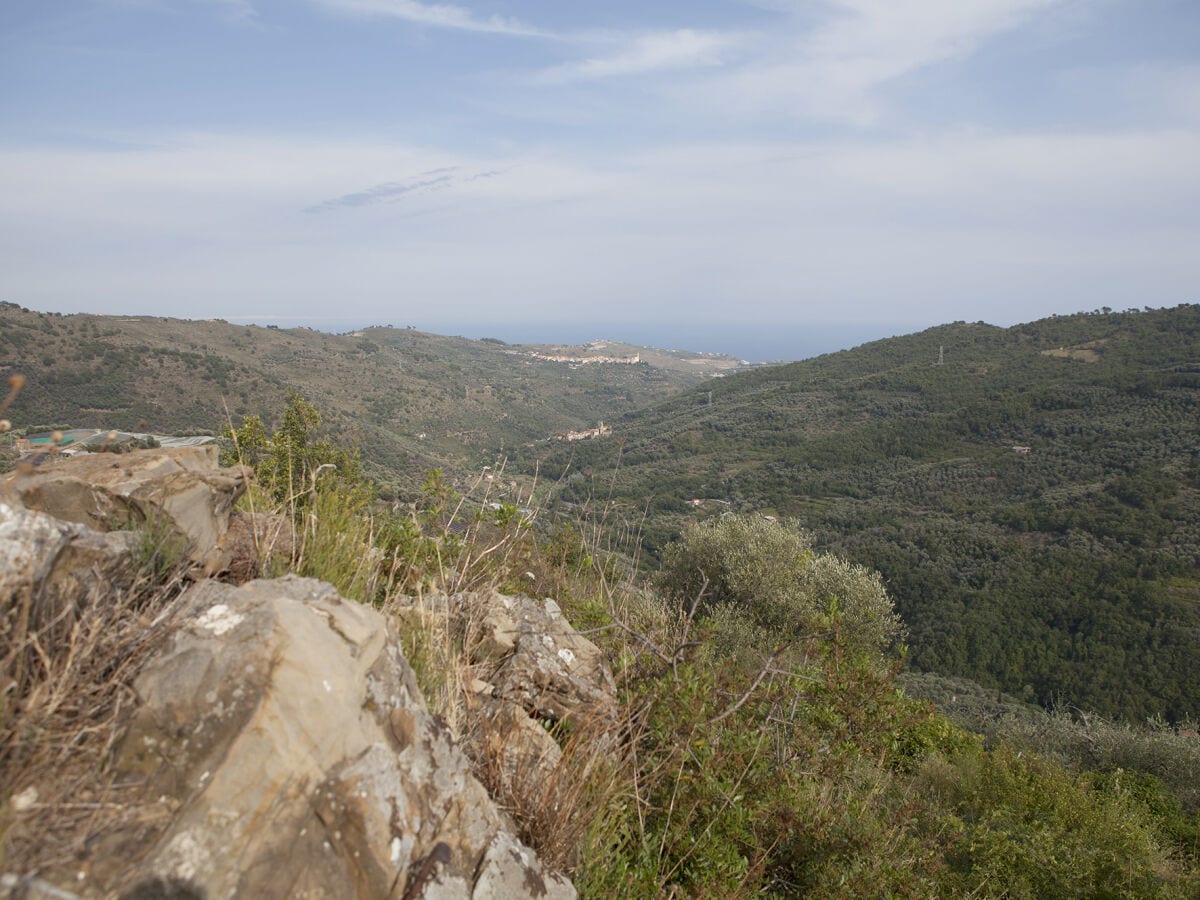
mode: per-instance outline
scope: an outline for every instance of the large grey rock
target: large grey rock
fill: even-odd
[[[564,878],[544,872],[534,853],[516,839],[443,726],[429,715],[390,622],[373,609],[344,601],[325,583],[290,576],[236,587],[209,581],[191,588],[178,630],[135,682],[140,704],[113,762],[120,778],[140,782],[145,805],[166,810],[160,825],[108,835],[96,845],[91,874],[97,889],[132,896],[157,896],[170,889],[180,896],[279,898],[575,897],[574,889]]]
[[[544,790],[562,759],[562,752],[557,743],[539,721],[529,716],[524,709],[510,701],[484,697],[473,719],[470,739],[474,756],[487,768],[487,781],[494,796],[506,798],[530,796]]]
[[[488,848],[482,861],[471,900],[507,900],[511,898],[526,896],[547,896],[556,893],[557,887],[540,876],[532,865],[532,852],[504,832],[498,834]]]
[[[127,533],[102,534],[86,526],[62,521],[46,514],[28,510],[13,502],[0,499],[0,600],[24,597],[32,603],[30,627],[35,632],[55,621],[68,630],[71,623],[70,610],[93,590],[103,587],[114,587],[129,579],[131,535]]]
[[[576,716],[608,715],[615,710],[615,682],[600,650],[571,626],[554,600],[488,592],[454,594],[450,604],[469,625],[468,643],[483,679],[494,685],[494,696],[520,705],[532,716],[553,721]]]
[[[198,569],[209,575],[223,568],[228,559],[219,542],[228,527],[233,504],[245,489],[246,477],[242,469],[220,469],[215,445],[195,447],[165,448],[137,451],[127,454],[89,453],[52,461],[35,470],[8,475],[0,493],[12,494],[27,508],[104,532],[144,526],[163,529],[187,541],[188,560]]]

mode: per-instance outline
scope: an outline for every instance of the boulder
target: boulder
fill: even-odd
[[[32,604],[29,625],[32,631],[41,631],[52,623],[69,630],[71,616],[63,614],[96,588],[117,586],[131,577],[129,566],[133,536],[123,532],[102,534],[86,526],[68,522],[0,500],[0,598],[27,598]]]
[[[193,447],[163,448],[137,451],[126,454],[90,453],[55,460],[36,469],[9,475],[1,487],[27,508],[104,532],[136,527],[161,530],[186,541],[187,558],[196,569],[210,575],[224,568],[228,558],[219,541],[228,528],[232,506],[244,490],[247,476],[242,469],[220,469],[215,445]]]
[[[277,574],[281,569],[270,572],[276,565],[285,570],[294,555],[296,542],[295,530],[289,517],[279,514],[234,512],[230,517],[228,530],[220,541],[227,558],[225,573],[236,585],[264,574]]]
[[[575,897],[570,881],[544,871],[535,854],[516,838],[443,725],[428,713],[391,622],[373,609],[345,601],[323,582],[291,576],[271,581],[253,581],[239,587],[206,580],[189,589],[170,642],[136,679],[137,710],[118,746],[113,763],[119,778],[138,785],[144,806],[168,811],[97,839],[90,868],[92,889],[124,896],[179,896],[285,898]]]
[[[561,760],[562,752],[555,740],[541,723],[528,715],[524,709],[509,701],[483,697],[474,720],[470,741],[473,755],[487,767],[487,781],[493,795],[498,798],[529,797],[545,789]]]
[[[493,684],[495,697],[518,704],[534,717],[555,721],[578,715],[605,715],[615,711],[615,682],[600,650],[571,626],[554,600],[506,595],[490,591],[453,595],[451,604],[467,623],[478,623],[469,629],[468,646],[480,670],[479,676]]]

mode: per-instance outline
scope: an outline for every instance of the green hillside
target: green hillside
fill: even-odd
[[[687,523],[733,509],[796,518],[818,536],[818,545],[882,572],[909,630],[910,664],[917,669],[964,677],[1047,706],[1060,702],[1135,719],[1157,714],[1181,720],[1200,709],[1200,488],[1200,305],[1166,310],[1057,317],[1011,328],[957,323],[790,365],[739,373],[619,419],[611,441],[551,449],[541,455],[542,473],[561,478],[560,500],[574,504],[611,495],[636,522],[648,510],[643,534],[652,554]]]
[[[410,491],[428,468],[490,462],[508,447],[595,424],[698,383],[737,364],[732,358],[705,354],[643,352],[638,364],[587,364],[556,362],[541,357],[557,353],[582,358],[604,354],[631,357],[644,349],[625,345],[572,348],[526,347],[383,327],[338,336],[302,328],[282,329],[235,325],[219,320],[196,321],[148,317],[43,314],[0,303],[0,376],[20,372],[29,382],[8,415],[15,427],[54,424],[132,430],[221,429],[228,416],[258,415],[268,420],[284,407],[289,390],[300,391],[320,408],[335,440],[360,447],[369,471],[383,485]]]
[[[243,573],[316,577],[386,614],[443,739],[475,747],[465,760],[543,861],[554,860],[586,897],[1195,897],[1200,889],[1200,750],[1193,721],[1130,726],[1071,708],[1047,714],[994,687],[1042,671],[1053,696],[1130,715],[1194,713],[1197,620],[1195,387],[1187,358],[1200,326],[1197,309],[1055,321],[1049,332],[956,325],[789,367],[748,371],[613,423],[613,432],[574,444],[534,442],[558,484],[538,483],[573,504],[569,522],[459,495],[436,475],[411,511],[375,501],[376,487],[317,433],[320,411],[293,397],[272,435],[253,422],[241,444],[256,476],[240,505],[278,514],[303,539],[273,544]],[[0,699],[0,857],[5,867],[74,886],[79,872],[104,872],[96,822],[113,833],[146,821],[111,753],[153,644],[145,632],[180,600],[179,545],[150,520],[135,542],[139,570],[131,587],[101,578],[71,598],[70,641],[24,569],[0,586],[4,692]],[[529,719],[553,751],[514,766],[473,677],[496,665],[478,606],[452,607],[447,596],[491,597],[495,589],[542,598],[557,635],[571,622],[593,641],[613,675],[604,701],[579,706],[555,723]],[[908,672],[892,651],[900,622],[878,574],[824,550],[882,560],[912,627],[913,657],[954,649],[986,690],[960,677]],[[682,535],[644,572],[620,551],[645,510],[652,543],[682,525]],[[162,374],[153,398],[236,392],[240,371],[218,392],[206,376],[191,390]],[[272,332],[248,351],[247,373],[266,351],[296,348]],[[454,340],[415,335],[407,348],[456,353]],[[327,391],[348,391],[349,366],[326,370]],[[528,352],[487,341],[521,373]],[[112,358],[177,359],[136,344]],[[784,512],[808,522],[821,539],[767,517]],[[339,338],[378,344],[369,358],[390,352],[376,331]],[[337,411],[347,422],[365,413],[351,405]],[[543,383],[534,396],[549,404],[555,393]],[[582,371],[602,373],[608,363],[578,363]],[[626,515],[606,502],[610,484]]]

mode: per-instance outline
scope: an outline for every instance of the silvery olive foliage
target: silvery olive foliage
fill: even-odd
[[[671,598],[717,626],[718,642],[726,651],[748,646],[765,649],[831,626],[837,629],[845,646],[882,652],[902,637],[902,626],[879,574],[836,557],[814,552],[810,535],[797,526],[754,515],[728,515],[714,521],[692,524],[664,554],[659,586]]]

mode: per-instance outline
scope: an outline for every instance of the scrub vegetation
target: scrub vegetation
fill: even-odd
[[[1140,722],[1157,717],[1178,723],[1200,708],[1200,657],[1200,318],[1200,305],[1163,310],[1057,317],[1011,328],[957,323],[794,364],[739,373],[613,422],[621,447],[591,444],[531,451],[518,461],[563,482],[557,499],[585,512],[601,496],[643,524],[643,559],[652,561],[690,524],[732,511],[788,518],[812,534],[814,548],[879,572],[906,627],[912,669],[965,678],[1047,708],[1068,704],[1111,718]]]
[[[337,530],[359,542],[348,553],[320,551],[335,535],[318,529],[307,547],[313,558],[368,560],[366,578],[346,580],[341,565],[294,560],[304,572],[338,582],[359,600],[396,611],[432,705],[459,732],[471,725],[462,677],[465,635],[442,632],[396,598],[405,592],[433,603],[441,591],[490,587],[557,597],[567,616],[606,651],[620,687],[620,713],[615,721],[564,722],[553,732],[566,751],[559,768],[504,796],[529,843],[572,874],[584,896],[847,896],[1193,896],[1200,887],[1195,741],[1171,726],[1123,732],[1127,748],[1141,742],[1146,752],[1081,753],[1098,735],[1096,723],[1057,721],[1056,731],[966,728],[903,689],[904,630],[878,574],[813,548],[812,537],[793,523],[734,515],[689,525],[648,578],[635,563],[636,531],[606,517],[605,524],[551,522],[535,497],[527,513],[488,502],[484,479],[460,494],[431,472],[421,504],[400,514],[366,499],[370,489],[349,459],[330,464],[331,448],[315,436],[320,417],[296,395],[256,463],[260,487],[282,484],[279,472],[315,491],[299,503],[290,489],[284,497],[297,521],[332,514],[361,525]]]
[[[1189,308],[1160,314],[1084,317],[1046,325],[1048,338],[963,325],[805,364],[730,377],[706,400],[694,395],[625,422],[621,466],[603,472],[600,445],[575,449],[573,466],[596,465],[591,478],[523,481],[517,493],[492,493],[506,479],[490,468],[465,481],[437,469],[426,472],[411,505],[385,500],[356,453],[332,439],[315,404],[293,392],[275,414],[238,416],[225,427],[224,456],[256,473],[243,507],[287,520],[294,534],[284,554],[263,554],[261,575],[292,571],[328,580],[347,596],[393,614],[430,706],[460,737],[472,727],[464,678],[469,636],[447,628],[435,605],[446,592],[490,588],[556,598],[569,620],[603,649],[616,676],[620,713],[611,721],[562,721],[552,733],[565,751],[557,770],[501,795],[526,841],[572,877],[584,897],[637,896],[1196,896],[1200,891],[1200,743],[1189,718],[1189,648],[1170,636],[1189,626],[1195,443],[1185,449],[1195,391],[1175,360],[1195,348],[1196,311]],[[68,757],[100,766],[127,696],[136,658],[139,629],[163,621],[179,582],[168,566],[150,566],[119,603],[99,594],[82,600],[69,653],[47,652],[52,636],[13,603],[4,609],[5,689],[0,726],[0,843],[16,862],[42,845],[70,852],[65,836],[10,834],[12,803],[45,802],[16,790]],[[965,679],[906,671],[913,660],[929,665],[931,621],[961,630],[945,646],[992,627],[1002,654],[1032,654],[1033,635],[1076,634],[1118,646],[1129,634],[1093,632],[1043,611],[1045,588],[1080,574],[1053,563],[1067,557],[1092,567],[1062,603],[1082,616],[1093,599],[1099,622],[1140,622],[1155,609],[1162,660],[1149,669],[1130,651],[1119,683],[1093,651],[1096,706],[1139,716],[1174,689],[1181,704],[1147,726],[1100,716],[1079,703],[1049,712],[1028,703],[1039,691],[1009,696]],[[1031,346],[1011,372],[995,361],[1003,384],[1020,385],[1024,365],[1086,367],[1091,381],[1052,379],[1010,417],[964,426],[964,408],[986,418],[990,400],[962,388],[937,388],[956,352],[966,356],[977,332],[990,361],[1001,347]],[[1164,530],[1155,541],[1113,531],[1123,513],[1040,531],[1011,517],[1018,508],[1104,512],[1108,497]],[[751,451],[740,429],[756,428],[744,390],[780,401],[761,408],[823,410],[811,426],[789,413],[776,441]],[[648,505],[631,503],[654,473],[709,467],[722,452],[737,469],[728,482],[664,479]],[[1100,323],[1110,330],[1099,361],[1041,353],[1044,343],[1076,346]],[[893,600],[908,580],[957,566],[956,588]],[[1079,396],[1093,396],[1091,457],[1071,442]],[[117,809],[120,795],[77,776],[68,788]],[[1139,354],[1157,333],[1168,352],[1151,379]],[[771,460],[793,443],[811,452],[782,474]],[[962,656],[987,676],[988,644],[968,644]],[[712,485],[732,486],[720,511],[690,503],[719,492]],[[974,552],[990,528],[1004,533],[994,557]],[[650,437],[651,416],[665,430],[666,409],[676,410],[669,436]],[[1137,678],[1138,704],[1119,700],[1126,678]],[[660,441],[706,452],[659,456]],[[959,471],[974,472],[969,482],[920,474]],[[961,540],[927,544],[953,524]],[[1128,437],[1121,454],[1106,451],[1115,434]],[[878,365],[887,357],[895,363],[881,386]],[[1059,556],[1087,541],[1088,555]],[[1136,579],[1145,593],[1119,595]],[[475,760],[485,784],[490,760]],[[900,497],[920,498],[901,515]],[[1010,448],[1037,444],[1028,457]]]

